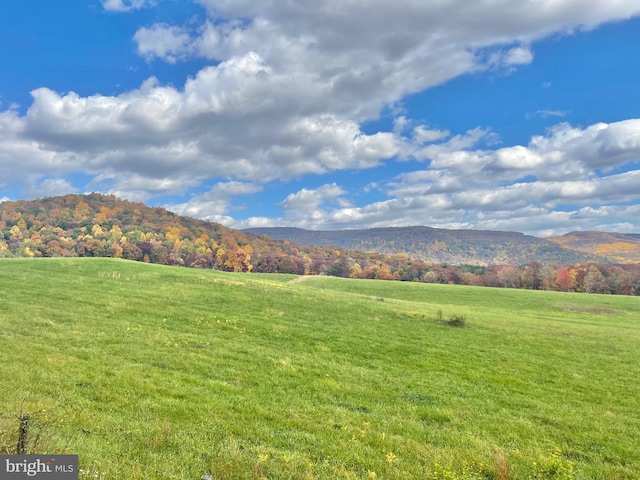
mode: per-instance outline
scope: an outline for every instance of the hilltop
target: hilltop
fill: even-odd
[[[379,264],[385,257],[373,254],[360,254],[313,246],[306,247],[234,230],[219,224],[177,215],[165,209],[119,199],[114,196],[98,194],[70,195],[26,201],[6,202],[0,204],[0,257],[112,257],[153,263],[240,272],[257,271],[270,273],[275,272],[301,274],[322,273],[347,256],[364,267]]]

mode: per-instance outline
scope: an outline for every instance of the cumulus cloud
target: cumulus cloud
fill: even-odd
[[[618,166],[633,160],[637,160],[640,154],[640,119],[631,119],[608,124],[604,123],[598,123],[583,129],[573,127],[566,123],[558,125],[551,130],[549,135],[534,137],[530,143],[529,149],[543,153],[549,162],[572,161],[581,161],[587,166],[593,168],[610,168]]]
[[[306,211],[301,209],[277,219],[252,218],[239,222],[230,222],[236,227],[275,225],[293,225],[316,229],[334,229],[424,225],[443,228],[484,229],[514,231],[543,236],[564,233],[569,230],[596,229],[612,231],[612,219],[621,219],[616,225],[616,231],[627,232],[637,231],[637,225],[627,220],[640,214],[640,206],[619,204],[591,207],[592,202],[599,203],[624,202],[634,198],[640,186],[640,176],[636,173],[628,173],[585,182],[557,182],[516,184],[495,189],[449,192],[416,192],[411,195],[399,196],[359,207],[332,205],[311,200],[311,209]],[[308,192],[298,192],[302,197],[313,196]]]
[[[640,151],[635,143],[640,127],[635,119],[608,125],[600,124],[580,129],[563,124],[549,130],[546,136],[534,137],[528,146],[514,146],[491,150],[473,150],[474,146],[483,139],[483,132],[473,132],[434,146],[431,152],[432,161],[426,169],[404,173],[376,187],[390,198],[360,206],[327,202],[325,199],[346,197],[351,193],[334,184],[315,190],[304,190],[288,196],[283,203],[285,214],[282,218],[271,219],[271,225],[302,225],[314,229],[367,228],[377,226],[398,226],[427,225],[444,228],[465,228],[511,230],[540,235],[563,233],[568,230],[589,228],[611,230],[613,218],[621,218],[615,225],[618,231],[635,231],[638,225],[623,219],[640,208],[634,203],[640,190],[640,170],[631,169],[621,173],[597,175],[582,161],[600,164],[619,165],[627,159],[640,159]],[[236,225],[245,227],[270,224],[263,218],[249,219]]]
[[[300,225],[319,227],[326,216],[324,209],[326,205],[338,205],[342,208],[347,208],[350,204],[346,199],[342,198],[346,191],[341,187],[334,183],[324,185],[316,189],[302,189],[295,193],[289,194],[281,204],[287,220],[295,222]]]
[[[77,190],[68,180],[61,178],[47,178],[34,186],[28,193],[31,196],[42,198],[78,192]]]
[[[610,20],[626,18],[638,13],[639,7],[620,2],[615,5],[576,0],[569,2],[524,3],[498,6],[492,1],[467,2],[460,0],[429,2],[373,0],[369,2],[328,0],[302,6],[285,2],[212,1],[200,1],[209,11],[210,19],[186,33],[183,26],[158,25],[150,29],[165,36],[164,40],[146,41],[149,26],[139,30],[146,35],[135,36],[142,54],[171,61],[190,55],[223,61],[252,52],[258,53],[276,74],[286,73],[292,84],[303,85],[308,95],[331,107],[333,111],[353,115],[360,119],[376,115],[383,106],[397,101],[407,94],[418,92],[462,74],[486,68],[511,67],[529,63],[534,58],[529,43],[554,32],[580,27],[589,28]]]
[[[159,85],[152,77],[138,89],[115,97],[96,95],[83,98],[72,92],[63,96],[44,87],[33,92],[34,101],[23,121],[27,134],[51,151],[70,151],[81,152],[88,157],[87,164],[94,169],[115,167],[133,170],[137,173],[159,171],[169,174],[187,167],[194,175],[222,176],[264,180],[351,168],[367,168],[399,153],[398,139],[391,133],[381,132],[370,136],[362,133],[357,122],[329,113],[310,114],[305,112],[316,99],[308,99],[302,87],[291,86],[286,76],[274,74],[258,54],[252,52],[204,69],[187,81],[183,89]],[[271,98],[273,93],[290,96],[287,104],[278,103]]]
[[[157,196],[172,195],[181,195],[186,193],[192,188],[198,187],[201,183],[200,180],[189,175],[183,175],[168,177],[163,176],[153,177],[115,171],[104,170],[104,172],[97,175],[87,184],[87,188],[96,191],[102,191],[108,194],[138,202],[145,202]]]
[[[631,119],[608,124],[599,123],[583,128],[574,127],[567,123],[559,124],[549,129],[546,135],[535,135],[527,146],[519,145],[494,149],[475,149],[482,141],[491,143],[491,131],[476,128],[464,134],[454,136],[445,142],[433,144],[414,150],[413,154],[416,158],[430,161],[431,168],[466,176],[469,180],[494,182],[498,181],[515,180],[525,175],[532,175],[541,180],[586,178],[596,169],[609,170],[640,159],[640,119]]]
[[[169,63],[173,64],[177,61],[186,59],[191,53],[193,48],[191,44],[192,40],[188,32],[184,28],[162,24],[155,24],[148,28],[144,27],[138,30],[133,38],[137,45],[137,53],[149,60],[156,58],[161,58]]]
[[[166,205],[166,208],[178,214],[214,221],[227,223],[233,219],[226,215],[230,205],[230,201],[233,197],[255,193],[262,190],[261,186],[255,184],[233,181],[231,182],[222,182],[217,184],[207,192],[193,197],[186,202],[180,204]]]

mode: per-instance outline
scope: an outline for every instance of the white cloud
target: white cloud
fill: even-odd
[[[139,55],[149,60],[156,58],[161,58],[172,64],[179,60],[185,60],[192,52],[192,40],[188,32],[181,27],[171,26],[164,24],[155,24],[149,28],[144,27],[138,30],[133,38],[137,45],[137,51]]]
[[[34,102],[23,119],[18,119],[27,135],[49,151],[59,153],[73,152],[84,156],[83,165],[76,165],[84,171],[119,171],[154,177],[184,172],[199,178],[232,177],[261,181],[356,168],[367,168],[399,153],[401,146],[397,136],[385,132],[369,135],[362,133],[357,123],[334,115],[304,115],[304,94],[288,87],[286,78],[274,76],[257,54],[251,53],[244,57],[237,58],[203,70],[195,77],[187,81],[183,90],[158,85],[154,78],[149,80],[138,89],[115,97],[100,96],[81,97],[72,92],[62,96],[44,87],[33,92]],[[269,90],[290,90],[292,111],[288,111],[269,99]]]
[[[69,182],[65,179],[59,178],[48,178],[34,186],[31,190],[27,192],[29,196],[32,196],[40,198],[50,197],[72,193],[76,193],[77,189]]]
[[[426,225],[442,228],[482,229],[515,231],[542,236],[564,233],[570,230],[594,229],[613,231],[611,224],[613,219],[621,219],[616,225],[616,231],[637,231],[637,225],[632,224],[626,219],[636,218],[640,210],[640,205],[611,205],[593,208],[590,203],[626,201],[635,197],[635,193],[640,186],[640,174],[633,173],[587,182],[557,182],[517,184],[491,190],[460,191],[455,193],[422,192],[373,203],[359,207],[334,205],[324,202],[324,196],[312,191],[302,191],[294,195],[299,202],[300,207],[293,211],[286,211],[284,218],[268,219],[263,217],[251,218],[240,222],[230,221],[230,225],[240,228],[247,228],[251,226],[283,226],[292,225],[324,230],[401,226]],[[336,194],[345,195],[346,191],[342,190]],[[563,209],[557,209],[558,205],[563,205]]]
[[[124,12],[146,8],[154,6],[157,2],[154,0],[102,0],[102,4],[103,8],[107,11]]]
[[[544,164],[545,160],[541,155],[523,146],[514,146],[516,147],[505,148],[497,150],[495,154],[496,159],[495,164],[504,169],[525,170],[531,170]]]
[[[630,119],[609,124],[603,123],[598,123],[583,129],[572,127],[568,124],[561,124],[552,129],[548,136],[535,136],[530,143],[529,148],[542,153],[552,162],[567,161],[579,161],[591,168],[611,168],[636,159],[640,156],[640,119]]]
[[[226,215],[229,208],[231,198],[238,196],[250,194],[258,192],[262,190],[261,186],[249,183],[232,181],[234,182],[217,183],[212,189],[203,194],[195,196],[186,202],[181,204],[167,205],[166,208],[178,214],[214,221],[227,223],[233,220]]]
[[[551,128],[546,135],[538,135],[533,137],[527,146],[518,145],[496,149],[473,149],[479,144],[491,139],[491,132],[480,129],[471,130],[465,134],[452,137],[448,141],[415,149],[413,154],[417,159],[431,160],[430,167],[435,170],[445,170],[462,176],[475,183],[482,181],[493,183],[501,181],[514,181],[526,175],[531,175],[542,180],[587,178],[592,175],[594,169],[612,169],[640,159],[640,119],[630,119],[609,124],[603,123],[595,124],[582,129],[563,123]]]
[[[138,202],[145,202],[157,196],[185,194],[190,189],[200,185],[200,180],[188,175],[184,175],[168,177],[163,176],[155,178],[138,174],[124,173],[116,171],[106,171],[96,176],[88,183],[86,187],[94,190],[104,191],[108,194]]]
[[[558,117],[563,118],[561,117],[566,117],[570,112],[566,110],[546,110],[542,109],[544,110],[538,110],[535,114],[543,118]]]
[[[447,228],[465,228],[511,230],[540,235],[548,235],[586,228],[612,230],[611,223],[617,214],[621,220],[615,224],[620,231],[638,230],[626,218],[640,209],[640,205],[633,205],[640,190],[640,169],[601,176],[596,175],[580,161],[579,154],[591,163],[603,163],[612,159],[639,159],[640,153],[636,144],[640,123],[630,120],[613,124],[597,124],[580,130],[564,124],[550,130],[546,136],[534,138],[528,147],[516,146],[492,150],[472,150],[473,146],[483,138],[482,132],[467,133],[442,144],[434,145],[430,152],[433,161],[423,170],[403,173],[390,181],[376,186],[388,195],[389,199],[359,206],[328,202],[327,199],[344,197],[350,193],[334,184],[315,190],[304,189],[288,196],[282,204],[286,213],[283,218],[271,219],[271,225],[295,225],[313,229],[331,229],[423,225]],[[237,226],[269,225],[266,218],[249,218]],[[603,142],[616,148],[602,148]],[[526,181],[518,180],[524,176],[532,178]],[[593,161],[599,154],[602,158],[597,162]]]
[[[392,104],[406,95],[440,84],[461,74],[498,66],[512,67],[529,63],[534,58],[528,43],[546,35],[578,26],[592,27],[604,22],[628,17],[638,13],[639,7],[620,2],[614,5],[582,0],[567,2],[525,3],[498,6],[489,0],[474,2],[458,0],[431,2],[373,0],[369,2],[328,0],[300,7],[286,2],[200,1],[208,9],[211,19],[187,33],[183,27],[157,26],[154,30],[167,36],[165,41],[144,42],[136,35],[142,55],[171,60],[192,55],[223,61],[256,52],[276,75],[286,74],[292,85],[302,85],[308,97],[320,100],[316,106],[327,105],[331,110],[360,119],[374,117],[383,106]],[[475,54],[489,48],[489,54]]]
[[[519,46],[510,49],[506,54],[504,58],[504,64],[509,66],[518,65],[522,65],[531,63],[533,59],[533,55],[530,49],[525,47]]]
[[[292,221],[301,226],[313,226],[317,228],[321,225],[326,216],[324,209],[326,205],[338,205],[342,208],[348,208],[349,202],[342,197],[346,192],[343,188],[334,183],[324,185],[316,189],[302,189],[296,193],[288,195],[281,204],[287,220]]]
[[[476,54],[480,68],[500,69],[507,73],[512,73],[517,66],[529,64],[533,61],[533,54],[529,47],[520,45],[512,46],[509,45],[505,46],[501,46],[497,48],[493,46],[485,49],[479,49]]]
[[[450,136],[450,132],[437,129],[429,129],[422,125],[413,128],[413,143],[419,145],[423,145],[426,143],[430,143],[445,139]]]

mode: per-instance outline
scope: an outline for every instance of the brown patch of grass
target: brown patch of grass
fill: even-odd
[[[497,480],[511,480],[511,475],[510,470],[507,458],[503,451],[501,451],[496,453],[495,457],[494,470],[494,478]]]
[[[571,304],[567,304],[563,305],[559,305],[558,308],[563,311],[574,313],[584,313],[614,315],[620,314],[621,313],[617,310],[605,307],[597,306],[587,306]]]

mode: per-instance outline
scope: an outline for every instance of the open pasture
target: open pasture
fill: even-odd
[[[120,479],[198,479],[207,474],[213,478],[328,479],[640,479],[640,298],[315,277],[300,279],[291,275],[235,274],[145,264],[109,259],[0,260],[0,447],[5,454],[15,447],[20,412],[31,414],[31,451],[79,453],[83,478]],[[455,315],[466,318],[466,326],[459,328],[434,320]]]

